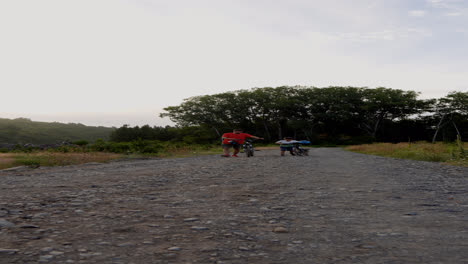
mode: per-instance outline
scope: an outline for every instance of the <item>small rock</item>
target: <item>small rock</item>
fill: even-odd
[[[44,218],[50,216],[50,214],[48,213],[38,213],[32,216],[34,217],[31,218]]]
[[[134,246],[134,244],[130,242],[126,242],[126,243],[119,244],[118,247],[125,247]]]
[[[65,252],[57,251],[52,251],[48,254],[55,256],[63,255],[64,253]]]
[[[247,247],[244,247],[240,246],[239,249],[239,250],[244,251],[248,251],[251,250]]]
[[[103,254],[99,252],[94,252],[96,253],[81,253],[78,255],[82,258],[86,258],[95,256],[99,256]]]
[[[286,209],[286,207],[280,206],[276,206],[271,208],[274,210],[282,210]]]
[[[371,249],[375,248],[375,246],[364,244],[360,244],[362,245],[355,246],[357,247],[365,249]]]
[[[47,230],[45,229],[39,229],[35,231],[34,230],[34,234],[42,234],[47,232]]]
[[[29,229],[38,228],[40,227],[35,225],[29,224],[23,224],[19,225],[20,228]]]
[[[19,250],[17,249],[6,249],[0,248],[0,255],[13,255],[19,252]]]
[[[168,254],[163,254],[164,257],[168,259],[173,259],[177,257],[177,254],[171,253],[166,253]]]
[[[179,251],[182,249],[179,247],[173,246],[175,247],[171,247],[167,249],[170,251]]]
[[[23,213],[23,210],[19,210],[13,209],[15,210],[11,210],[10,209],[9,214],[14,215],[19,215]],[[19,206],[21,206],[20,204]]]
[[[45,247],[40,250],[40,251],[45,253],[48,252],[52,251],[54,249],[51,247]]]
[[[289,232],[286,228],[282,227],[275,227],[273,230],[273,232],[278,233],[287,233]]]
[[[155,243],[152,241],[143,241],[142,243],[145,245],[151,245]]]
[[[192,226],[191,229],[194,230],[199,231],[208,230],[209,228],[208,227],[196,226]]]
[[[9,227],[13,227],[16,225],[4,219],[0,219],[0,228],[6,227],[5,228]]]
[[[414,216],[419,214],[416,212],[411,212],[404,215],[410,216]]]
[[[190,222],[199,221],[199,219],[197,218],[187,218],[182,221],[186,222]]]
[[[51,261],[54,257],[53,255],[42,255],[44,256],[40,256],[39,261],[40,262],[47,262]]]

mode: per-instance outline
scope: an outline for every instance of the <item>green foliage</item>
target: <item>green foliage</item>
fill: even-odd
[[[196,126],[174,127],[167,126],[165,127],[151,127],[147,126],[140,127],[136,126],[132,128],[127,125],[124,125],[111,133],[110,137],[112,142],[123,142],[146,141],[161,141],[182,142],[186,144],[210,144],[219,141],[220,136],[218,136],[215,130],[205,126]]]
[[[431,107],[433,100],[419,100],[416,92],[381,87],[374,89],[363,87],[329,87],[325,88],[307,87],[292,87],[285,86],[274,88],[270,87],[236,91],[212,95],[199,96],[186,99],[182,104],[165,108],[162,117],[168,117],[182,127],[187,126],[201,126],[211,128],[215,131],[226,132],[235,127],[240,127],[253,134],[261,135],[271,142],[288,135],[297,138],[305,138],[314,143],[330,143],[341,144],[345,142],[357,143],[358,139],[363,143],[372,140],[382,140],[395,137],[395,134],[387,131],[388,126],[402,133],[408,131],[397,128],[399,123],[409,119],[417,120],[425,125],[413,124],[419,129],[413,136],[423,135],[416,139],[427,139],[427,131],[433,120],[416,119],[421,115],[426,113]],[[188,142],[195,139],[188,135],[184,140]],[[400,123],[405,126],[410,123]]]
[[[459,136],[457,136],[456,145],[457,143],[458,157],[460,159],[465,159],[466,157],[466,152],[464,148],[464,145]]]
[[[36,149],[24,143],[53,144],[65,141],[72,142],[83,151],[109,151],[117,153],[156,153],[160,147],[149,142],[168,142],[186,145],[219,143],[222,134],[238,127],[243,128],[246,132],[266,138],[265,142],[273,142],[285,136],[309,140],[314,144],[358,144],[376,141],[393,142],[427,140],[453,142],[457,136],[461,139],[468,139],[468,92],[453,92],[442,98],[427,100],[420,100],[416,92],[381,87],[374,89],[363,87],[328,87],[324,88],[283,86],[259,88],[192,97],[184,100],[180,105],[167,107],[161,117],[168,117],[178,125],[174,127],[142,126],[131,127],[126,125],[119,128],[89,127],[79,124],[67,124],[36,122],[26,119],[0,119],[0,149],[6,146],[2,143],[18,144],[15,150],[21,152],[31,152]],[[75,148],[61,146],[55,151],[68,152],[76,152]]]
[[[43,159],[42,157],[26,156],[21,156],[16,159],[16,161],[17,165],[21,165],[30,167],[35,168],[40,167],[40,165],[44,163]]]
[[[99,140],[89,146],[89,150],[91,151],[106,152],[128,154],[136,153],[145,154],[155,154],[160,152],[164,147],[160,141],[154,141],[138,139],[130,142],[106,142],[102,140]]]
[[[79,140],[72,143],[79,146],[85,146],[89,144],[89,142],[85,140]]]
[[[451,92],[446,97],[435,100],[432,119],[436,121],[434,127],[434,134],[432,138],[433,144],[438,139],[438,135],[442,134],[442,140],[447,141],[453,141],[453,134],[458,138],[460,138],[467,133],[466,127],[468,122],[468,92]]]

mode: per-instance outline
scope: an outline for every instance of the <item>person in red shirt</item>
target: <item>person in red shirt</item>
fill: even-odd
[[[222,145],[224,153],[222,156],[225,157],[230,157],[230,148],[232,147],[234,150],[232,157],[238,157],[237,154],[240,150],[240,146],[244,143],[245,138],[264,139],[262,138],[245,133],[243,133],[243,130],[239,129],[234,129],[232,133],[224,133],[222,136]]]

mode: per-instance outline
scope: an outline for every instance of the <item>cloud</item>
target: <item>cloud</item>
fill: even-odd
[[[450,12],[448,13],[443,14],[446,16],[453,17],[460,16],[463,14],[460,12]]]
[[[410,16],[415,17],[424,17],[426,15],[426,11],[422,10],[412,10],[408,12]]]
[[[2,34],[0,45],[0,88],[5,98],[19,98],[15,100],[6,100],[0,106],[1,112],[37,113],[43,118],[59,113],[76,118],[79,114],[96,123],[100,120],[108,120],[119,126],[118,117],[126,123],[140,115],[150,120],[165,106],[179,104],[183,99],[191,96],[258,87],[303,84],[322,87],[331,85],[384,86],[400,89],[417,89],[443,95],[445,89],[468,83],[466,57],[463,52],[467,42],[460,38],[467,32],[460,18],[446,18],[451,24],[434,20],[439,14],[462,12],[450,9],[433,10],[423,5],[408,9],[407,0],[394,0],[391,5],[385,0],[329,0],[325,1],[293,0],[288,1],[246,0],[230,1],[208,0],[191,1],[133,0],[92,0],[70,1],[57,0],[29,1],[27,5],[20,1],[0,1],[0,30]],[[441,32],[455,31],[458,27],[460,39],[439,38]],[[441,5],[450,1],[430,0],[429,5]],[[425,15],[425,19],[413,19],[410,13],[417,16]],[[104,113],[115,113],[116,118],[106,117]],[[411,74],[415,69],[422,69],[416,74]]]
[[[466,1],[462,0],[427,0],[428,4],[435,8],[452,10],[454,13],[459,12],[466,12],[467,8],[466,3]]]
[[[433,34],[430,30],[422,28],[395,28],[391,29],[385,29],[380,31],[360,32],[356,32],[336,33],[333,37],[329,37],[329,39],[343,41],[367,43],[382,41],[388,41],[405,40],[412,39],[425,38],[433,36]]]

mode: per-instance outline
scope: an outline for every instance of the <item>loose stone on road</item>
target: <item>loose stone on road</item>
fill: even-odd
[[[453,167],[435,163],[392,159],[347,152],[337,148],[312,148],[308,157],[279,156],[279,151],[268,150],[258,151],[254,157],[222,158],[217,155],[175,159],[161,159],[139,160],[61,167],[0,171],[0,263],[264,263],[467,263],[468,255],[468,168]]]

